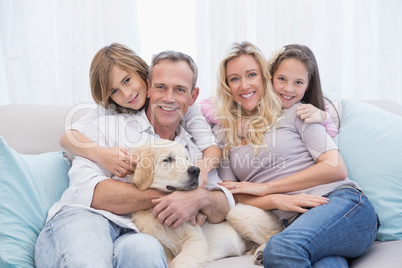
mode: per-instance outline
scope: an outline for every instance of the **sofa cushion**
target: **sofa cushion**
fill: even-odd
[[[381,226],[377,235],[377,239],[381,241],[398,240],[402,238],[402,166],[400,156],[399,156],[402,151],[402,117],[392,114],[374,106],[363,102],[348,100],[343,100],[342,111],[341,129],[336,139],[342,156],[346,163],[349,178],[358,183],[373,205],[381,221]]]
[[[395,241],[389,241],[385,242],[375,241],[368,253],[352,261],[350,267],[355,268],[374,268],[385,267],[390,268],[395,267],[400,267],[402,262],[402,254],[400,254],[402,251],[402,240]]]
[[[48,210],[55,202],[59,200],[62,194],[69,184],[68,173],[70,166],[69,161],[64,157],[62,152],[52,152],[36,155],[22,155],[10,148],[2,137],[0,137],[0,267],[34,267],[34,249],[37,237],[44,225],[47,215]]]

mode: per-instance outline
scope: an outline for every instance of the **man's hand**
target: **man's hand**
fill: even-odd
[[[194,217],[196,217],[201,207],[201,202],[203,195],[204,197],[203,191],[208,191],[202,188],[198,188],[190,191],[177,191],[170,194],[166,196],[156,199],[152,200],[152,203],[156,205],[153,211],[153,215],[158,221],[160,223],[175,229],[182,225],[185,222],[190,221]]]

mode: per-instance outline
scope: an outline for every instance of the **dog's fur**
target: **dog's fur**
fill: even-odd
[[[198,225],[193,226],[188,222],[176,229],[172,229],[159,223],[152,215],[152,209],[144,211],[133,213],[132,218],[140,232],[150,234],[159,240],[165,251],[169,267],[204,267],[211,261],[225,257],[242,255],[247,252],[252,244],[253,249],[261,245],[262,249],[258,248],[254,259],[262,264],[261,251],[270,237],[282,230],[277,218],[269,212],[250,206],[238,204],[229,211],[225,222],[218,224],[204,223],[202,227]],[[132,181],[140,190],[152,188],[167,192],[171,192],[175,190],[191,190],[198,187],[200,169],[190,163],[187,151],[184,147],[177,143],[166,140],[158,140],[153,143],[149,143],[130,153],[138,162]]]

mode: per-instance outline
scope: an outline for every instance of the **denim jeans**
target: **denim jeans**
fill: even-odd
[[[155,238],[147,234],[137,233],[130,229],[124,228],[111,222],[103,216],[83,208],[71,207],[65,207],[57,214],[45,225],[38,238],[35,249],[35,263],[36,267],[95,267],[99,268],[104,267],[167,267],[165,254],[161,245]]]
[[[288,268],[315,267],[331,268],[332,267],[348,267],[347,258],[356,258],[366,253],[370,248],[375,239],[379,226],[378,218],[371,204],[365,195],[357,190],[349,188],[341,188],[333,191],[326,195],[329,199],[328,204],[313,208],[303,214],[284,230],[270,239],[264,251],[264,267],[284,267]]]

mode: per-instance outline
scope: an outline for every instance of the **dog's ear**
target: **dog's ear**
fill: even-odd
[[[137,187],[141,191],[148,189],[152,183],[153,177],[154,164],[153,154],[151,148],[147,146],[146,148],[141,148],[130,154],[133,159],[137,160],[137,164],[135,170],[132,181]]]

